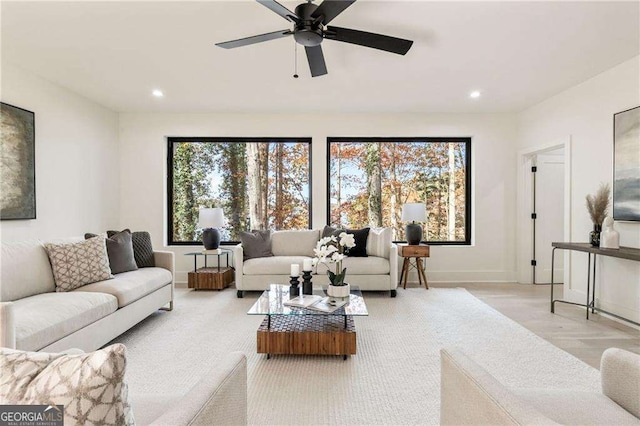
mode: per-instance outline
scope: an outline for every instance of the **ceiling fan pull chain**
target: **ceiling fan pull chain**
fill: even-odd
[[[297,71],[297,43],[294,39],[294,73],[293,77],[296,78],[298,78],[299,77]]]

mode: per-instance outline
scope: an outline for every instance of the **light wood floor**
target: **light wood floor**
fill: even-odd
[[[527,285],[508,283],[439,284],[433,283],[429,287],[463,287],[477,297],[503,314],[563,350],[573,355],[594,367],[599,368],[600,359],[604,350],[610,347],[617,347],[640,354],[640,331],[596,314],[586,321],[584,308],[576,307],[564,304],[556,304],[556,314],[549,313],[549,285]],[[559,297],[562,295],[561,286],[555,286]],[[403,288],[397,288],[400,293]],[[416,282],[410,286],[417,286]]]

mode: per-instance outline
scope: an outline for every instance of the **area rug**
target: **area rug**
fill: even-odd
[[[370,316],[356,318],[357,336],[357,354],[343,361],[341,357],[319,356],[274,356],[270,359],[256,353],[256,330],[263,317],[245,315],[260,293],[250,293],[243,299],[237,299],[233,289],[217,292],[199,292],[179,288],[174,311],[155,314],[115,340],[127,345],[129,358],[129,382],[132,393],[168,394],[185,393],[229,351],[242,351],[248,356],[248,412],[250,424],[268,425],[339,424],[345,425],[400,424],[437,424],[439,419],[440,348],[452,345],[461,349],[508,386],[549,388],[594,391],[599,389],[599,372],[527,330],[479,300],[464,289],[457,288],[414,289],[398,290],[398,297],[390,298],[387,293],[364,293]]]

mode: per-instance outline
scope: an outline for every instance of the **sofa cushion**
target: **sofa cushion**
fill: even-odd
[[[386,228],[370,228],[366,245],[366,251],[369,256],[373,256],[389,258],[390,254],[390,249],[393,238],[393,228],[388,227]]]
[[[272,257],[269,257],[250,259],[243,263],[243,275],[284,275],[289,276],[291,272],[291,264],[302,264],[304,260],[310,258],[305,256],[276,256]]]
[[[290,231],[278,231],[271,234],[272,250],[274,256],[314,256],[314,249],[320,237],[320,231],[316,230],[294,230]]]
[[[80,292],[104,293],[115,296],[117,299],[118,308],[123,307],[139,299],[172,282],[172,274],[167,270],[162,268],[154,267],[152,268],[142,268],[135,271],[125,272],[117,275],[112,279],[85,285],[73,291]]]
[[[264,231],[260,230],[256,230],[251,232],[245,232],[241,231],[239,234],[243,250],[243,260],[247,260],[253,258],[268,257],[273,256],[271,245],[271,231],[267,230]]]
[[[38,350],[116,311],[117,307],[117,299],[110,294],[93,293],[63,292],[65,293],[45,293],[13,301],[13,305],[16,328],[16,348],[23,350]]]
[[[105,238],[97,237],[88,240],[74,243],[45,243],[44,245],[50,260],[56,285],[56,291],[61,292],[72,290],[86,284],[113,278],[109,265]]]
[[[72,355],[16,351],[4,349],[0,350],[0,354],[2,378],[0,382],[0,403],[23,404],[64,405],[64,424],[74,424],[91,426],[124,425],[134,425],[133,415],[128,399],[128,388],[125,380],[126,360],[126,350],[123,344],[116,344],[94,352]],[[26,377],[32,380],[20,380]]]
[[[607,424],[614,425],[636,425],[640,424],[639,420],[607,397],[600,393],[569,390],[539,389],[514,389],[513,393],[522,400],[530,404],[545,416],[562,425],[600,425]]]
[[[390,273],[390,263],[388,259],[379,257],[370,256],[368,257],[348,257],[343,260],[343,268],[347,268],[347,275],[346,282],[349,282],[348,277],[350,275],[384,275]],[[326,274],[328,267],[324,264],[319,264],[317,268],[317,274]],[[328,266],[334,271],[336,265],[332,264]]]
[[[2,244],[0,276],[0,301],[11,301],[43,293],[55,292],[55,284],[51,267],[47,254],[39,240]]]
[[[110,268],[112,274],[117,274],[138,269],[134,257],[134,251],[132,241],[132,235],[130,229],[125,229],[125,230],[108,235],[106,239],[106,244]],[[90,233],[85,233],[85,239],[100,237],[99,235]]]

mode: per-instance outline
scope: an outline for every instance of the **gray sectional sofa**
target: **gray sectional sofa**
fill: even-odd
[[[74,347],[87,351],[95,350],[130,328],[157,310],[165,307],[169,310],[173,308],[174,283],[174,253],[154,251],[155,267],[144,268],[115,275],[113,279],[89,284],[68,292],[56,292],[53,274],[49,259],[41,241],[26,241],[13,243],[3,243],[0,258],[1,279],[0,284],[0,346],[29,351],[60,352]]]
[[[278,231],[271,234],[271,247],[273,256],[255,258],[243,260],[243,246],[239,244],[233,247],[233,257],[235,265],[235,284],[239,298],[243,296],[244,291],[262,291],[267,289],[270,283],[288,284],[291,264],[296,263],[302,265],[304,259],[311,259],[314,255],[313,250],[321,236],[321,230],[300,230],[298,231]],[[398,284],[398,261],[397,246],[393,244],[389,233],[384,249],[376,252],[384,252],[384,256],[352,257],[347,257],[342,264],[347,270],[347,276],[346,281],[352,285],[359,286],[362,291],[389,291],[391,297],[395,297]],[[329,282],[326,276],[327,266],[319,265],[314,271],[313,282],[315,286],[324,285]],[[370,232],[367,242],[367,253],[374,253],[375,240]]]

